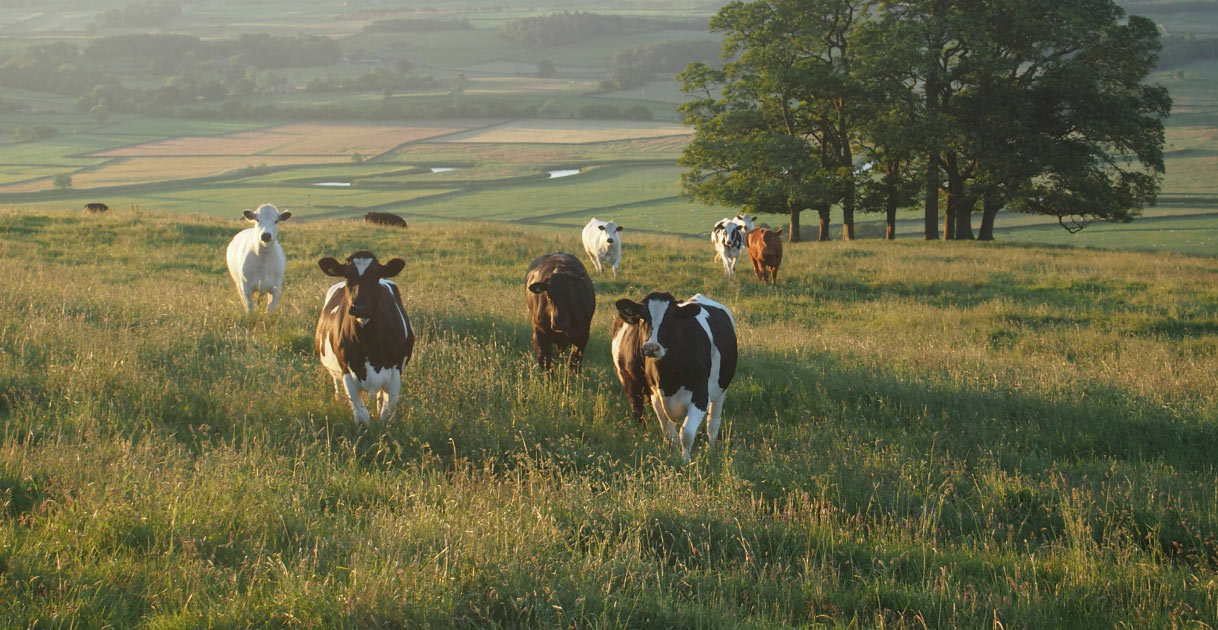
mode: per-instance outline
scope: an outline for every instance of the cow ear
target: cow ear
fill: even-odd
[[[326,257],[318,260],[318,266],[326,275],[336,277],[346,277],[345,266],[333,257]]]
[[[604,231],[606,230],[606,226],[603,224],[598,225],[598,227],[600,230]]]
[[[243,211],[243,217],[248,220],[252,221],[256,221],[256,215],[250,210],[248,209]]]
[[[629,299],[619,299],[615,304],[620,317],[628,324],[636,324],[641,320],[642,305]]]
[[[679,306],[676,310],[676,315],[678,319],[691,319],[697,316],[702,310],[700,306],[696,304],[686,304]]]
[[[623,230],[624,228],[621,226],[617,226],[616,229],[617,232],[619,232]]]
[[[399,258],[394,258],[384,265],[381,266],[379,277],[384,278],[393,277],[399,274],[403,269],[405,265],[405,261]]]
[[[778,228],[780,229],[774,230],[774,232],[775,234],[780,235],[783,233],[783,228]]]
[[[283,211],[278,216],[278,220],[282,222],[291,218],[292,214],[290,211]]]
[[[548,290],[548,283],[544,282],[534,282],[528,286],[528,290],[535,294],[540,294]]]

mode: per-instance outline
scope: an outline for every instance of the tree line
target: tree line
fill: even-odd
[[[664,29],[693,30],[705,30],[707,25],[705,19],[698,18],[684,19],[667,19],[632,16],[607,15],[578,11],[574,12],[563,12],[514,20],[503,25],[500,32],[504,37],[517,42],[535,45],[559,45],[579,43],[591,38],[610,35],[653,31]]]
[[[681,180],[684,191],[696,199],[789,216],[791,239],[798,239],[801,212],[811,209],[819,215],[819,239],[828,239],[831,209],[840,208],[843,239],[853,239],[856,211],[884,212],[888,238],[894,238],[897,209],[921,206],[925,239],[993,239],[994,218],[1000,209],[1051,216],[1072,232],[1096,220],[1128,221],[1156,199],[1163,172],[1164,121],[1172,105],[1166,89],[1144,83],[1160,48],[1159,32],[1151,20],[1127,14],[1111,0],[759,0],[727,3],[710,22],[711,30],[724,34],[722,69],[694,62],[677,78],[694,98],[678,108],[696,133],[678,162],[690,168]],[[973,217],[981,212],[980,234],[973,234]]]

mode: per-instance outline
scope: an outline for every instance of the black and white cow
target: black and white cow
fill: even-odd
[[[726,307],[700,293],[683,302],[677,302],[671,294],[652,292],[638,302],[623,298],[616,302],[618,313],[613,326],[612,354],[615,370],[622,383],[635,418],[642,422],[645,401],[650,401],[667,439],[680,448],[684,460],[688,463],[699,425],[707,419],[708,449],[713,447],[719,431],[726,391],[734,376],[737,362],[737,339],[734,318]]]
[[[715,261],[722,262],[725,272],[729,278],[734,277],[734,268],[738,258],[743,249],[745,241],[742,225],[733,219],[724,218],[717,222],[712,229],[711,240],[716,252]]]
[[[378,416],[382,422],[392,419],[400,393],[402,371],[411,358],[416,336],[401,302],[401,296],[396,284],[387,278],[395,276],[405,267],[405,261],[396,258],[382,265],[370,251],[356,251],[342,263],[331,257],[322,258],[317,264],[325,274],[344,279],[328,288],[315,334],[315,347],[322,364],[333,377],[336,393],[340,399],[345,396],[352,408],[356,423],[367,424],[370,420],[370,414],[361,397],[362,390],[375,395]]]

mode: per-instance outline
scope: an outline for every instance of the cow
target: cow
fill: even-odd
[[[287,258],[277,238],[279,224],[292,216],[290,211],[281,212],[272,204],[263,204],[256,211],[244,210],[243,217],[255,225],[238,232],[230,242],[227,249],[227,264],[229,272],[238,290],[247,314],[252,313],[256,300],[254,293],[271,294],[266,312],[271,313],[276,309],[282,288]]]
[[[614,277],[616,277],[621,257],[621,249],[620,232],[623,228],[619,227],[611,220],[607,222],[592,218],[584,227],[582,231],[582,240],[584,249],[598,273],[602,273],[605,265],[611,265]]]
[[[110,210],[107,204],[99,202],[90,202],[83,205],[83,211],[91,213],[101,213]]]
[[[321,363],[333,378],[336,394],[340,400],[345,398],[351,406],[355,423],[366,426],[370,420],[370,413],[362,399],[361,392],[367,392],[375,398],[378,417],[383,422],[390,420],[395,412],[401,389],[401,373],[411,358],[416,337],[402,303],[398,287],[391,279],[405,267],[403,259],[395,258],[382,265],[371,252],[362,250],[352,253],[343,264],[331,257],[320,258],[318,265],[325,275],[344,279],[328,288],[315,332],[315,348]]]
[[[744,236],[741,225],[732,219],[725,218],[716,223],[711,234],[711,240],[716,252],[714,261],[722,262],[726,274],[730,278],[734,278],[734,268],[744,245]]]
[[[381,225],[391,227],[397,227],[405,229],[408,223],[401,217],[395,214],[380,212],[369,212],[364,215],[364,222],[373,225]]]
[[[778,270],[782,260],[783,248],[781,237],[783,229],[773,230],[766,228],[758,228],[749,232],[747,236],[747,243],[748,253],[754,269],[755,274],[763,283],[770,284],[776,283]]]
[[[756,228],[755,223],[757,216],[751,216],[747,214],[739,214],[730,219],[730,221],[734,222],[740,226],[744,234],[747,234]]]
[[[591,322],[596,307],[594,287],[583,264],[575,256],[559,252],[539,256],[530,264],[526,276],[528,307],[532,328],[532,338],[539,366],[548,371],[553,365],[552,345],[557,345],[562,352],[569,346],[573,346],[568,363],[569,370],[577,371],[580,367],[584,350],[589,339]]]
[[[680,449],[684,461],[688,464],[699,425],[707,418],[708,449],[713,448],[719,431],[726,391],[735,374],[737,359],[737,339],[734,318],[727,307],[701,294],[679,303],[670,293],[652,292],[637,302],[625,298],[616,302],[617,314],[613,324],[612,355],[615,370],[637,421],[642,422],[645,402],[650,402],[668,442]]]

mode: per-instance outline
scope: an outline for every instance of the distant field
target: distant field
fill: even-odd
[[[558,119],[539,119],[508,122],[497,126],[455,134],[444,138],[442,142],[479,143],[493,144],[506,143],[583,143],[670,136],[689,136],[693,131],[682,125],[657,122],[564,120]]]

